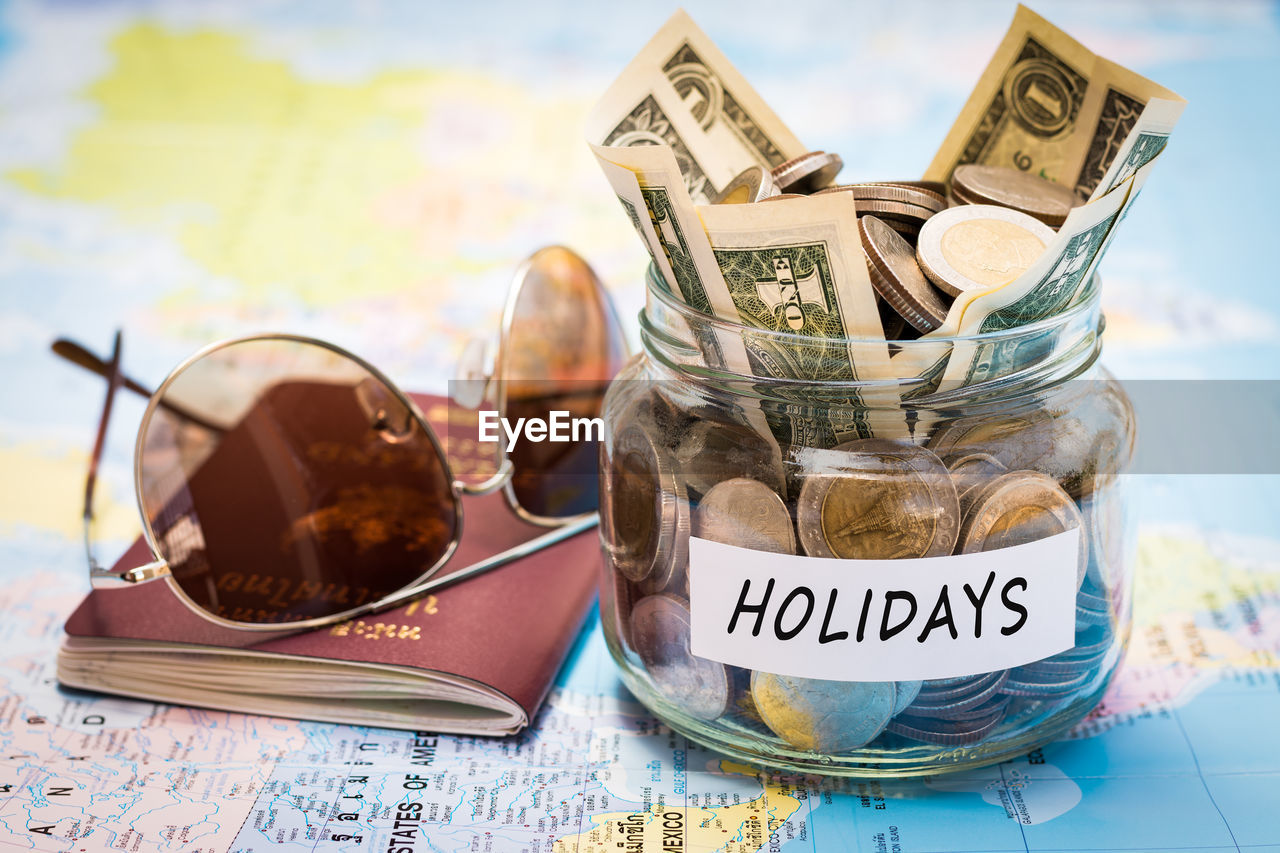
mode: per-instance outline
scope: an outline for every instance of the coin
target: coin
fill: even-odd
[[[800,541],[806,555],[855,559],[895,559],[951,554],[958,533],[959,511],[955,488],[944,465],[932,452],[909,443],[877,439],[857,439],[822,453],[839,473],[808,475],[801,488],[797,504],[797,523]]]
[[[698,719],[715,720],[728,710],[730,698],[730,676],[724,664],[695,656],[690,652],[690,617],[686,600],[666,593],[643,597],[636,603],[631,614],[631,632],[637,653],[644,665],[646,672],[658,691],[684,712]]]
[[[806,198],[807,196],[801,193],[786,192],[784,193],[779,193],[760,199],[760,202],[764,202],[780,200],[785,200],[801,198]]]
[[[989,205],[965,205],[947,209],[928,219],[921,228],[917,252],[922,271],[941,289],[951,294],[992,289],[1013,281],[1033,264],[1056,235],[1052,229],[1032,217],[1011,209]]]
[[[950,472],[957,491],[962,517],[968,508],[967,496],[976,488],[1007,471],[1006,467],[992,455],[987,453],[973,452],[943,459]]]
[[[901,315],[894,310],[883,298],[877,296],[877,306],[885,339],[889,341],[900,340],[906,327],[906,322]]]
[[[973,164],[957,166],[952,175],[952,190],[956,197],[968,199],[973,203],[996,205],[1020,211],[1035,218],[1051,228],[1059,228],[1079,201],[1072,189],[1015,168]]]
[[[925,189],[897,184],[881,183],[838,184],[821,190],[814,194],[825,194],[839,192],[850,192],[858,203],[859,214],[865,209],[864,204],[871,202],[886,202],[909,205],[925,212],[925,218],[946,208],[947,204],[943,195]]]
[[[1005,718],[1005,711],[1003,706],[988,716],[974,720],[943,720],[914,718],[908,715],[902,715],[890,722],[886,727],[887,731],[927,743],[943,746],[956,746],[974,744],[983,740]]]
[[[666,450],[658,445],[640,421],[622,429],[615,439],[608,462],[604,467],[604,490],[610,497],[604,519],[609,555],[616,569],[628,579],[637,582],[669,577],[673,566],[687,562],[688,502],[682,482],[676,477]]]
[[[1054,417],[1043,408],[1026,408],[1015,413],[1008,412],[997,415],[976,415],[958,418],[943,423],[935,429],[926,446],[945,460],[972,453],[984,453],[993,456],[1007,470],[1038,469],[1042,460],[1054,453]]]
[[[824,753],[838,753],[862,747],[878,736],[891,717],[895,699],[894,682],[847,682],[793,677],[757,671],[751,676],[751,693],[761,717],[771,730],[788,743],[800,749]]]
[[[946,318],[948,306],[920,270],[913,248],[897,233],[875,216],[867,215],[858,217],[859,230],[867,259],[871,281],[878,294],[887,302],[913,327],[922,332],[928,332],[940,326]]]
[[[766,439],[750,427],[740,423],[703,417],[690,423],[674,447],[674,459],[687,492],[704,497],[709,490],[722,481],[736,477],[746,477],[759,481],[780,495],[786,494],[783,472],[777,454]],[[723,417],[723,413],[715,412],[716,416]]]
[[[759,165],[750,167],[737,175],[710,201],[714,204],[724,204],[753,203],[777,194],[771,172]]]
[[[759,481],[738,477],[718,483],[705,494],[692,513],[692,534],[701,538],[755,550],[777,553],[794,554],[797,549],[793,525],[786,505],[776,492]]]
[[[913,703],[921,690],[924,681],[916,680],[912,681],[903,681],[895,682],[895,695],[892,713],[895,716],[903,711]]]
[[[1088,544],[1081,515],[1074,502],[1053,478],[1038,471],[1011,471],[992,481],[974,496],[960,532],[959,553],[973,553],[993,550],[1036,541],[1072,529],[1079,529],[1077,588],[1083,582],[1088,558]]]
[[[839,155],[822,151],[811,151],[787,161],[772,169],[772,176],[775,184],[781,192],[809,193],[828,186],[843,167],[843,162]]]

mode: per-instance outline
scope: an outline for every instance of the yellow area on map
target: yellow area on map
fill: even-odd
[[[1127,661],[1128,667],[1166,667],[1174,661],[1201,670],[1241,666],[1276,666],[1275,656],[1262,650],[1270,647],[1267,641],[1253,636],[1253,630],[1264,632],[1276,630],[1266,613],[1254,613],[1258,620],[1252,630],[1242,623],[1242,611],[1275,599],[1280,592],[1280,573],[1216,555],[1200,537],[1171,535],[1163,532],[1143,534],[1138,540],[1138,567],[1133,594],[1133,637]],[[1209,618],[1196,618],[1207,611]]]
[[[172,32],[148,23],[128,27],[111,41],[114,67],[85,91],[101,115],[73,137],[65,161],[54,168],[23,168],[6,177],[32,194],[107,206],[129,222],[167,233],[201,266],[261,293],[288,293],[313,306],[395,293],[420,293],[467,268],[456,252],[459,245],[485,246],[516,217],[536,218],[538,200],[556,192],[540,183],[563,171],[563,162],[543,156],[546,126],[577,127],[571,104],[534,102],[519,88],[482,78],[415,70],[384,72],[354,83],[303,79],[285,62],[260,56],[243,37],[214,31]],[[515,200],[496,185],[514,173],[526,183]]]
[[[771,834],[801,807],[801,801],[790,792],[796,789],[768,777],[763,777],[764,794],[756,799],[733,805],[712,807],[680,806],[655,804],[648,811],[608,813],[592,816],[592,828],[583,833],[559,839],[554,846],[555,853],[625,853],[629,851],[681,850],[685,853],[711,853],[716,850],[731,853],[755,853],[765,847]],[[720,768],[726,772],[756,777],[761,775],[757,768],[722,760]]]
[[[0,448],[0,482],[7,484],[0,492],[0,534],[10,535],[16,527],[27,526],[72,538],[79,538],[83,531],[82,511],[86,475],[88,470],[88,454],[83,452],[67,452],[50,443],[29,442]],[[132,538],[141,531],[136,507],[111,499],[107,484],[99,483],[94,499],[95,535],[105,539],[117,540]]]

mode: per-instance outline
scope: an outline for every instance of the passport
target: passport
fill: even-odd
[[[248,632],[216,624],[192,612],[164,580],[129,588],[94,590],[69,617],[58,656],[58,680],[65,686],[156,701],[247,713],[359,725],[477,735],[510,735],[527,726],[544,700],[593,603],[600,557],[597,531],[592,529],[392,610],[301,633]],[[518,518],[500,493],[463,499],[464,527],[455,555],[434,577],[442,577],[547,532]],[[476,467],[478,447],[458,433],[456,408],[452,430],[440,428],[451,410],[443,398],[413,395],[447,445],[454,474]],[[144,540],[138,539],[118,561],[118,568],[140,565],[153,559]]]

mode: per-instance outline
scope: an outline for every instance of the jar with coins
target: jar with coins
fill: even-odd
[[[820,339],[732,324],[697,311],[675,298],[651,269],[641,327],[643,350],[615,380],[605,401],[601,468],[602,622],[607,643],[629,690],[671,728],[726,755],[786,770],[853,776],[906,776],[960,770],[1012,758],[1064,734],[1099,702],[1124,654],[1130,629],[1132,577],[1121,482],[1134,442],[1133,412],[1122,388],[1098,363],[1103,322],[1095,280],[1079,305],[1042,321],[968,338]]]

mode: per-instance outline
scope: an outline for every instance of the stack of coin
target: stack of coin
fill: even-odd
[[[837,185],[821,190],[816,194],[843,192],[850,193],[855,201],[859,217],[872,215],[880,219],[913,246],[924,223],[947,207],[947,202],[941,194],[918,184],[886,182]]]
[[[888,724],[887,730],[895,734],[932,744],[954,746],[976,743],[982,740],[1003,720],[1009,697],[1001,692],[1010,675],[1008,669],[980,675],[926,681],[914,701]]]
[[[946,317],[951,301],[930,284],[923,274],[917,262],[915,250],[901,235],[876,216],[859,216],[859,228],[872,284],[880,297],[908,324],[922,333],[931,331],[942,325]]]
[[[805,194],[812,193],[829,185],[843,167],[843,161],[839,155],[822,151],[812,151],[789,160],[772,169],[771,174],[772,179],[779,192]]]
[[[1019,211],[1032,217],[1055,229],[1061,226],[1073,208],[1081,202],[1072,189],[1015,168],[973,164],[956,166],[952,176],[951,192],[955,202],[959,204],[995,205]]]

